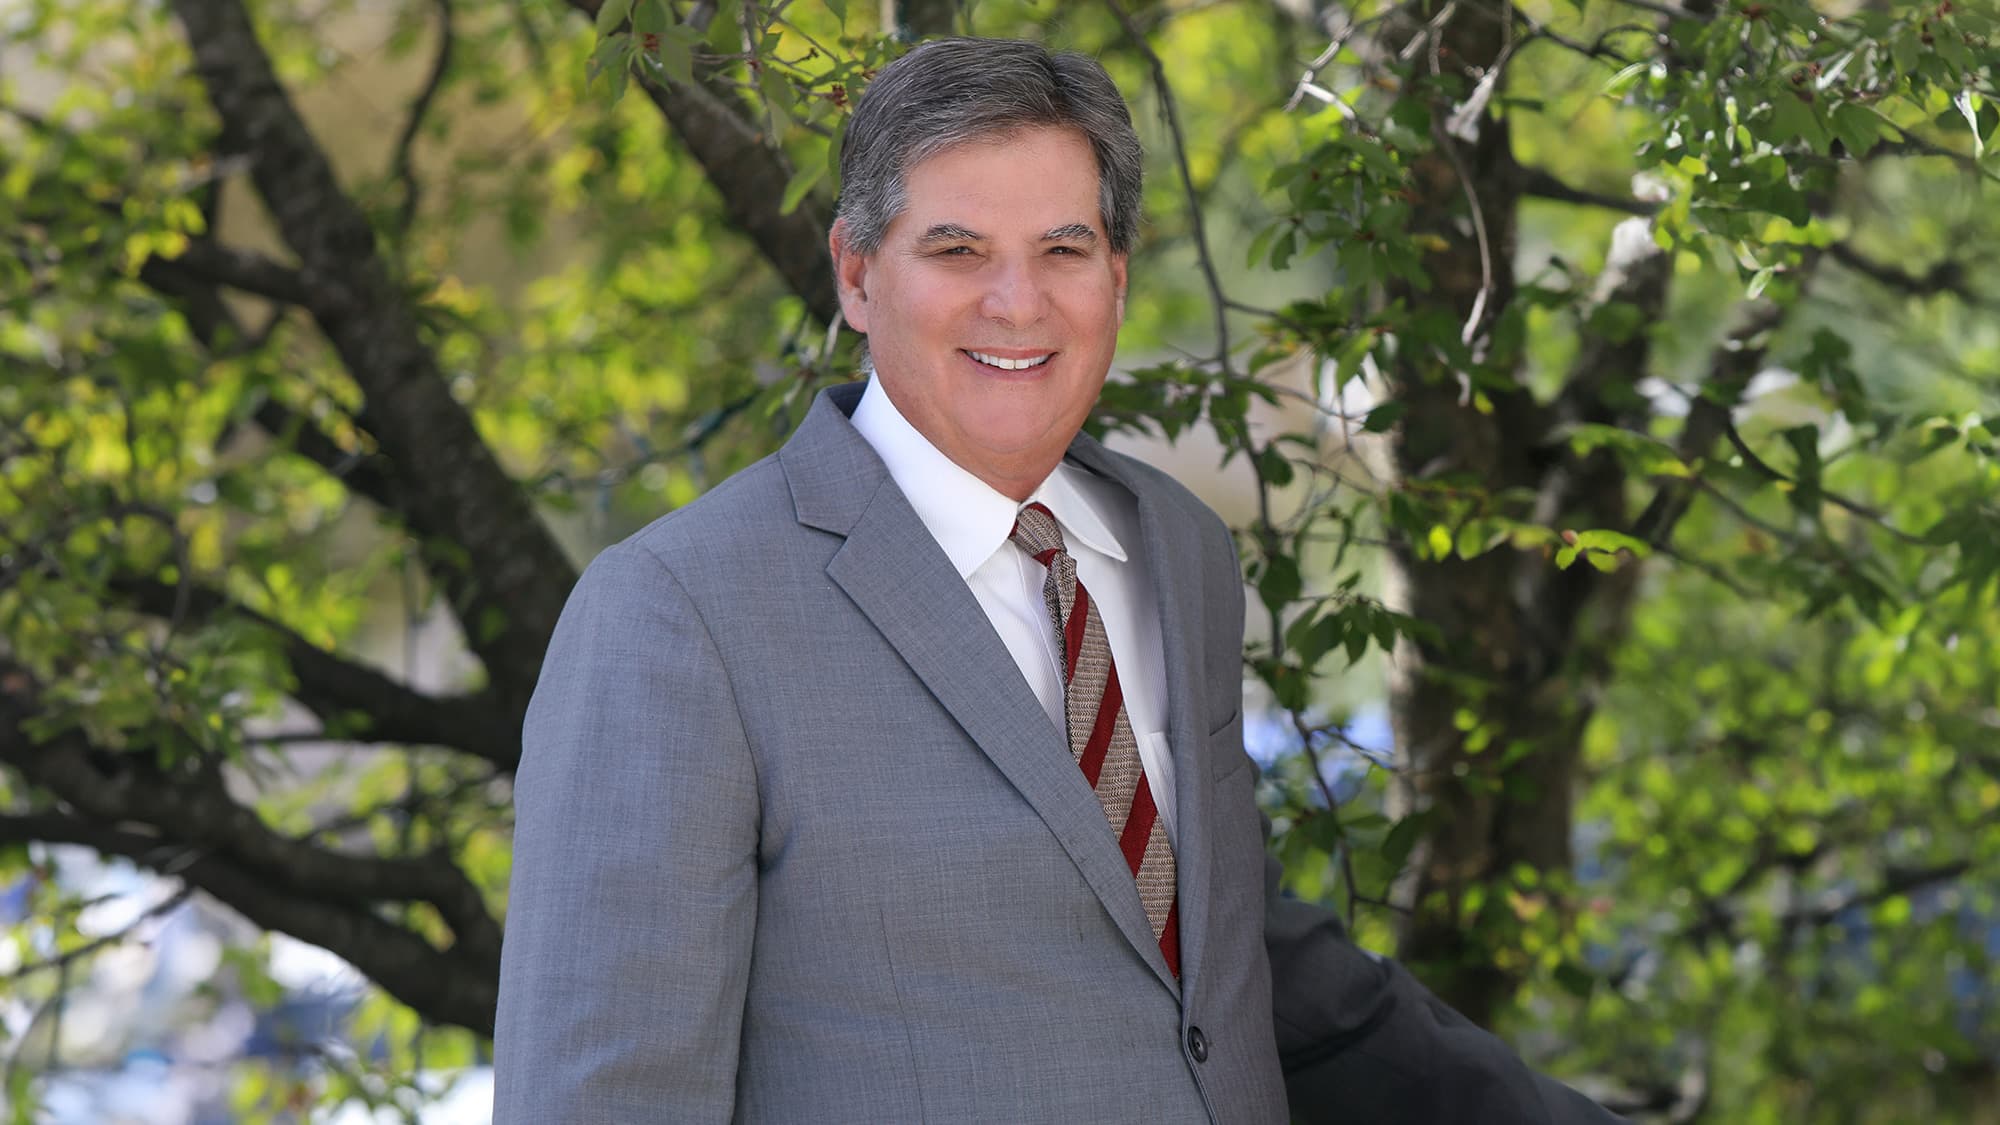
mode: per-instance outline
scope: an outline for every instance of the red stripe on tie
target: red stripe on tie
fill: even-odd
[[[1074,675],[1083,642],[1089,607],[1089,597],[1079,580],[1072,585],[1075,593],[1071,614],[1065,624],[1065,645],[1066,657],[1064,665],[1067,680]]]
[[[1180,973],[1178,934],[1178,903],[1177,896],[1171,907],[1159,940],[1160,949],[1171,972],[1178,980]]]
[[[1130,813],[1121,837],[1121,849],[1135,878],[1140,869],[1157,813],[1148,781],[1142,776],[1134,795]]]
[[[1093,728],[1082,756],[1078,759],[1080,768],[1093,788],[1097,785],[1111,742],[1117,716],[1122,704],[1122,691],[1114,670],[1108,678]]]

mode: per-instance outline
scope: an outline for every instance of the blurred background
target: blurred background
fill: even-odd
[[[1537,1065],[1642,1122],[1999,1122],[2000,476],[1990,419],[2000,412],[2000,56],[1991,4],[1684,0],[908,0],[0,0],[0,1059],[12,1121],[484,1121],[519,723],[562,599],[590,556],[777,447],[820,386],[856,377],[856,337],[838,325],[824,242],[845,116],[875,70],[926,35],[1029,37],[1099,57],[1126,93],[1149,153],[1147,211],[1118,358],[1093,428],[1196,488],[1236,528],[1252,605],[1245,650],[1246,732],[1291,892],[1318,900]]]

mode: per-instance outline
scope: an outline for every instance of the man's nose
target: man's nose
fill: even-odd
[[[1032,263],[1021,261],[994,262],[989,270],[988,283],[982,302],[982,315],[1017,327],[1038,322],[1046,310],[1047,296],[1042,281],[1036,274]]]

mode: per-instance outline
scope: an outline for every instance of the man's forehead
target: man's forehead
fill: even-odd
[[[903,199],[891,222],[892,232],[924,244],[952,240],[1028,237],[1039,240],[1099,241],[1105,237],[1099,168],[1087,134],[1073,127],[1053,124],[1026,126],[979,135],[928,153],[908,165],[902,173]],[[1076,181],[1065,186],[1066,177],[1038,182],[1033,189],[1019,198],[997,199],[982,189],[990,187],[979,168],[966,168],[956,162],[967,156],[990,155],[1004,159],[1023,144],[1051,140],[1073,143],[1086,154]],[[941,161],[962,173],[948,187],[925,174],[941,171]],[[971,189],[962,185],[967,174],[975,180]]]

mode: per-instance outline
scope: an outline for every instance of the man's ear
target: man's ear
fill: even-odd
[[[1128,280],[1127,255],[1123,253],[1115,253],[1112,258],[1112,265],[1116,299],[1116,324],[1122,325],[1125,318],[1125,301]]]
[[[848,326],[858,333],[867,333],[867,258],[849,243],[847,222],[843,218],[835,220],[829,232],[829,251],[833,262],[837,289],[843,318]]]

